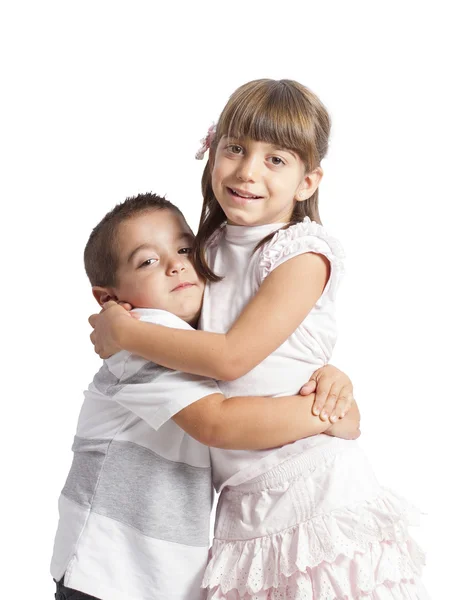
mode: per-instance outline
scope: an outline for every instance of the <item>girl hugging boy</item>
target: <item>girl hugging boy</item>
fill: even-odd
[[[164,599],[168,598],[196,600],[202,597],[201,583],[207,560],[209,539],[209,519],[212,503],[211,464],[208,446],[236,449],[259,449],[277,446],[326,430],[329,434],[351,437],[358,436],[358,413],[355,406],[347,417],[332,425],[311,414],[314,395],[282,398],[234,397],[226,399],[212,379],[171,370],[122,350],[105,361],[86,392],[73,445],[74,460],[59,501],[60,517],[52,562],[52,574],[57,583],[56,598],[116,600]],[[199,318],[205,282],[197,273],[192,262],[193,235],[180,211],[168,201],[151,193],[126,200],[109,212],[92,233],[85,250],[85,266],[96,298],[101,305],[110,299],[123,299],[139,308],[135,312],[142,322],[192,330]],[[318,385],[341,388],[341,400],[351,386],[346,377],[332,367],[324,367]]]
[[[198,234],[192,245],[192,259],[199,277],[192,275],[188,245],[180,240],[175,258],[169,259],[155,244],[140,243],[137,249],[123,251],[130,232],[120,232],[121,265],[134,270],[134,278],[124,292],[116,286],[93,284],[104,311],[91,317],[93,343],[108,367],[94,387],[124,405],[126,394],[134,394],[133,412],[155,430],[165,418],[194,438],[209,444],[215,488],[220,492],[213,543],[201,586],[210,600],[426,600],[428,596],[420,580],[423,555],[407,531],[415,513],[405,501],[379,484],[358,442],[358,410],[344,389],[337,400],[339,374],[329,396],[322,402],[293,395],[313,376],[318,381],[331,356],[336,339],[335,301],[343,270],[343,254],[340,244],[321,227],[318,209],[318,187],[323,175],[321,164],[328,147],[331,120],[319,98],[296,81],[257,80],[240,87],[229,99],[215,128],[211,128],[198,157],[209,151],[202,181],[204,201]],[[134,303],[128,294],[143,290],[145,277],[160,277],[176,276],[164,297],[180,301],[178,316],[184,319],[184,301],[196,293],[200,281],[207,280],[198,331],[173,322],[174,317],[136,318],[117,302],[126,302],[135,307],[152,307],[142,294]],[[141,379],[166,388],[158,410],[144,402]],[[191,393],[190,388],[173,395],[167,381],[185,381],[193,375],[198,389]],[[143,492],[134,481],[128,492],[132,510]],[[167,509],[157,516],[166,527],[178,517]],[[79,560],[79,547],[67,567],[65,583],[72,581],[72,560]],[[218,380],[218,389],[208,395],[202,386],[215,385],[205,377]],[[180,537],[191,531],[185,522],[175,529]],[[127,589],[125,598],[150,597]],[[168,571],[167,585],[177,586],[177,580]],[[135,560],[132,572],[140,568],[141,560]],[[165,597],[195,598],[174,593]],[[196,490],[196,484],[189,482],[185,489]],[[156,307],[172,310],[165,304]]]

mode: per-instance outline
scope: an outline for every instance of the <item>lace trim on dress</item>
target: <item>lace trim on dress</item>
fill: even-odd
[[[227,541],[215,539],[212,548],[212,556],[205,573],[203,585],[215,593],[211,598],[253,598],[280,598],[279,594],[267,596],[264,592],[273,589],[273,594],[291,585],[302,586],[309,592],[314,589],[320,591],[314,596],[321,600],[331,600],[338,598],[357,599],[364,594],[363,598],[378,599],[377,595],[367,596],[383,585],[391,586],[412,582],[419,576],[424,560],[424,554],[408,534],[407,526],[417,521],[418,511],[388,490],[383,490],[383,494],[374,500],[364,502],[354,507],[335,510],[330,513],[320,515],[276,534],[244,541]],[[299,598],[293,595],[286,596],[281,598]],[[227,595],[234,590],[238,595]],[[310,595],[301,597],[314,598]]]
[[[306,216],[303,221],[285,229],[278,230],[272,239],[263,248],[259,264],[259,276],[261,282],[277,266],[283,262],[288,257],[308,252],[313,252],[325,255],[331,263],[332,273],[331,280],[336,273],[339,277],[343,272],[343,260],[345,255],[342,247],[337,239],[329,235],[321,225],[312,221]]]

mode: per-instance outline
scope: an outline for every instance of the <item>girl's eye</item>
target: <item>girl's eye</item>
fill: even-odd
[[[141,263],[139,267],[140,268],[142,268],[150,265],[156,262],[158,262],[158,259],[154,258],[149,258]]]
[[[273,165],[277,166],[286,164],[282,161],[284,160],[277,156],[274,156],[270,157],[270,161]]]
[[[227,149],[233,154],[240,154],[243,150],[241,146],[236,144],[232,144],[227,147]]]
[[[187,248],[182,248],[177,252],[180,254],[191,254],[192,252],[192,248],[190,247],[185,247]]]

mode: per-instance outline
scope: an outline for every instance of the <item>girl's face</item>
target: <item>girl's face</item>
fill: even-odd
[[[298,155],[290,150],[279,148],[271,144],[247,139],[236,139],[223,136],[218,145],[212,169],[212,185],[215,196],[226,215],[229,224],[245,226],[255,226],[274,223],[285,223],[290,221],[295,203],[309,198],[317,188],[322,175],[320,167],[311,173],[306,173],[304,164]]]

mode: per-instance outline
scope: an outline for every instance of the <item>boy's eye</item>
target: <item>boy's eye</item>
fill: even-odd
[[[149,258],[141,263],[138,268],[142,268],[150,265],[156,262],[158,262],[158,259],[154,258]]]
[[[185,247],[187,248],[182,248],[177,252],[180,254],[191,254],[192,252],[192,248],[190,247]]]
[[[273,156],[271,157],[270,158],[270,162],[274,165],[278,166],[286,163],[284,163],[283,159],[277,156]]]

